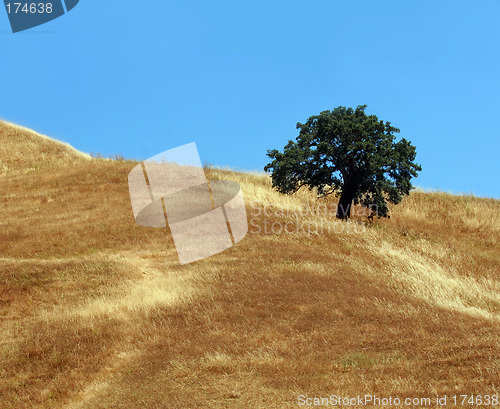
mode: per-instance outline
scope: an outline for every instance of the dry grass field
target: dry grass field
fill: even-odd
[[[315,397],[373,395],[381,397],[418,398],[459,395],[492,395],[500,393],[500,200],[416,191],[393,209],[391,219],[368,221],[359,214],[350,223],[334,219],[335,199],[318,200],[308,190],[286,197],[272,190],[268,176],[206,168],[208,179],[233,179],[241,184],[248,211],[249,232],[246,238],[227,251],[201,261],[180,266],[169,230],[141,227],[133,221],[126,176],[137,163],[91,158],[66,145],[11,124],[0,124],[0,408],[298,408],[298,396]],[[495,407],[484,405],[466,405],[462,407]]]

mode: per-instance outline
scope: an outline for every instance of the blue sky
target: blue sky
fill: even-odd
[[[414,184],[421,187],[500,198],[500,185],[497,177],[500,128],[500,7],[498,0],[421,2],[383,1],[259,1],[152,1],[146,2],[81,0],[77,7],[60,18],[25,32],[11,34],[6,12],[0,9],[0,117],[68,142],[82,151],[144,159],[184,143],[196,142],[203,161],[245,170],[261,170],[268,161],[266,150],[281,147],[297,136],[296,124],[324,110],[342,106],[368,105],[367,111],[393,123],[417,148],[417,160],[424,170]]]

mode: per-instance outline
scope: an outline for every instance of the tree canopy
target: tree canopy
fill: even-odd
[[[267,154],[272,160],[264,169],[272,173],[272,185],[283,193],[291,194],[304,186],[316,190],[320,196],[335,194],[340,197],[337,213],[338,218],[350,218],[352,202],[371,209],[371,215],[388,217],[388,202],[395,204],[401,203],[403,195],[408,195],[412,189],[411,178],[416,177],[422,166],[415,163],[416,149],[410,142],[403,138],[397,142],[395,135],[401,131],[387,122],[379,120],[377,116],[365,114],[366,105],[360,105],[356,109],[340,106],[331,111],[323,111],[318,115],[312,116],[304,123],[298,123],[299,134],[295,141],[290,140],[281,153],[278,149],[269,150]]]

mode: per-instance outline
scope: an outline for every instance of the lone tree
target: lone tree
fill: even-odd
[[[412,187],[410,180],[421,170],[421,166],[413,162],[416,156],[416,148],[404,138],[396,143],[394,134],[399,132],[398,128],[391,126],[390,122],[383,122],[374,115],[367,115],[365,111],[366,105],[361,105],[354,109],[340,106],[332,111],[323,111],[318,115],[310,117],[305,124],[298,123],[296,128],[301,130],[295,141],[289,141],[282,152],[275,149],[267,151],[272,162],[265,166],[265,171],[272,171],[272,185],[282,193],[293,194],[305,185],[310,189],[316,188],[319,195],[324,196],[334,193],[340,197],[337,209],[337,217],[343,219],[350,218],[352,203],[360,204],[371,210],[371,216],[388,217],[387,201],[396,204],[400,203],[403,195],[408,195]]]

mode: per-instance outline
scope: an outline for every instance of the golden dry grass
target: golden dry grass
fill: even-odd
[[[58,141],[27,128],[14,124],[0,120],[0,175],[11,175],[19,172],[26,173],[40,169],[58,165],[68,166],[69,162],[76,162],[87,161],[91,159],[90,155],[81,152],[66,143]]]
[[[499,394],[500,258],[499,245],[500,201],[435,193],[414,192],[392,211],[392,219],[367,222],[361,215],[346,223],[335,219],[335,198],[320,200],[307,190],[286,197],[271,189],[269,176],[207,168],[209,179],[232,179],[241,184],[249,213],[250,231],[245,239],[222,254],[180,267],[169,230],[136,226],[128,197],[127,175],[136,162],[90,159],[69,147],[10,124],[0,123],[1,158],[0,198],[0,408],[294,408],[299,395],[316,396],[374,394],[380,396],[433,397],[437,394]]]

